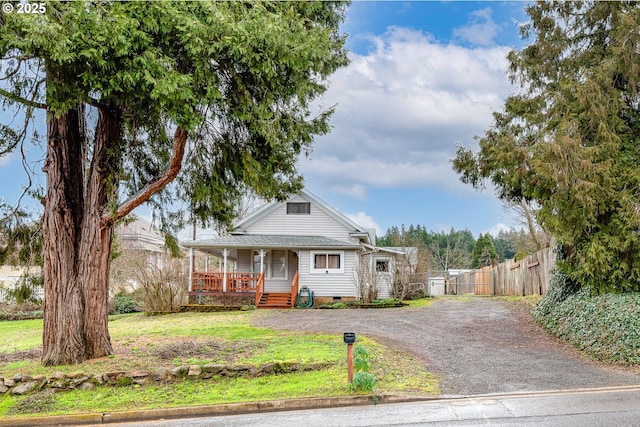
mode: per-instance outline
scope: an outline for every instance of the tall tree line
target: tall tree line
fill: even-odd
[[[428,260],[423,268],[434,270],[465,269],[476,268],[514,258],[519,259],[537,250],[536,242],[527,231],[520,229],[501,230],[495,238],[488,233],[482,234],[476,239],[469,229],[458,230],[451,228],[448,232],[428,230],[424,225],[391,226],[382,237],[378,237],[377,242],[378,246],[397,247],[408,246],[417,247],[424,254],[424,258]]]

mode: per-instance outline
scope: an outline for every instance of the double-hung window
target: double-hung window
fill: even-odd
[[[311,254],[310,273],[321,273],[325,274],[334,273],[344,273],[344,251],[312,251]]]

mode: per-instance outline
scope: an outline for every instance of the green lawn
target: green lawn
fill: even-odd
[[[163,316],[149,317],[139,314],[112,316],[109,327],[115,352],[111,357],[87,361],[80,365],[44,367],[29,352],[41,344],[42,320],[0,321],[0,376],[13,377],[15,373],[52,375],[56,371],[66,372],[79,371],[91,374],[120,370],[146,369],[150,370],[187,364],[221,363],[228,364],[260,364],[276,361],[294,361],[302,363],[324,363],[328,368],[316,371],[263,376],[258,378],[187,380],[170,384],[156,383],[144,386],[100,387],[91,391],[72,391],[61,393],[40,392],[26,397],[0,395],[0,417],[118,411],[136,408],[157,408],[320,396],[331,396],[349,394],[346,377],[346,349],[341,336],[277,331],[252,326],[250,321],[258,312],[182,313]],[[359,336],[359,343],[367,348],[371,355],[371,373],[378,378],[373,393],[432,394],[438,393],[437,379],[409,355],[386,347],[364,336]]]

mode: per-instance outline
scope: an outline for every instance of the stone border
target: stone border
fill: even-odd
[[[57,391],[74,390],[72,389],[85,390],[94,389],[98,386],[110,386],[121,387],[135,385],[144,385],[151,381],[168,383],[186,379],[211,379],[243,377],[253,378],[268,375],[274,375],[325,369],[331,365],[326,363],[318,363],[306,364],[288,361],[253,365],[223,365],[219,364],[185,365],[172,368],[161,368],[153,372],[145,370],[136,370],[129,372],[117,371],[100,374],[86,374],[80,371],[68,373],[56,372],[50,378],[43,375],[30,376],[17,373],[12,378],[0,377],[0,395],[7,393],[15,395],[23,395],[46,389]]]

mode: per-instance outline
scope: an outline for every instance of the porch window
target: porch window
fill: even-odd
[[[270,260],[270,278],[275,279],[287,279],[287,261],[286,257],[287,253],[286,250],[272,250]]]
[[[286,213],[289,214],[310,214],[310,203],[308,202],[288,202],[286,206]]]
[[[311,273],[344,273],[344,251],[332,251],[330,252],[311,252]]]

